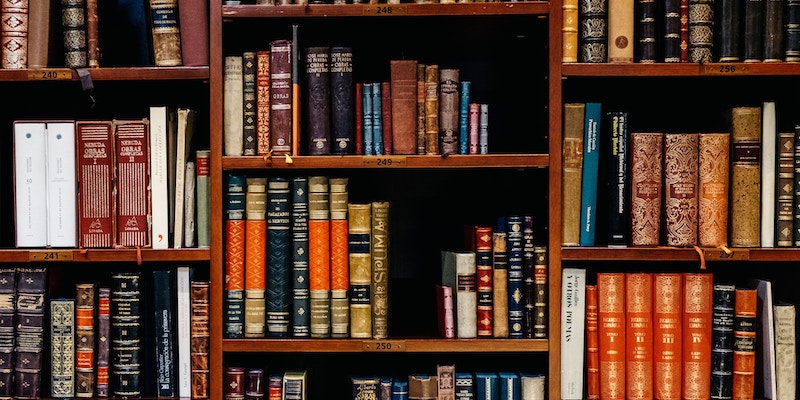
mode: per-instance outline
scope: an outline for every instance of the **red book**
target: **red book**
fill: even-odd
[[[348,292],[350,282],[349,269],[349,247],[348,197],[347,178],[337,177],[329,179],[330,229],[330,271],[331,309],[331,333],[333,337],[349,337],[349,314],[350,304]]]
[[[683,307],[683,358],[682,363],[683,377],[682,400],[702,400],[710,398],[711,355],[712,351],[713,280],[711,273],[685,273],[683,281],[684,296]]]
[[[587,368],[586,383],[587,399],[592,400],[596,400],[600,399],[599,371],[599,352],[598,341],[599,337],[598,328],[598,300],[597,285],[590,284],[585,286],[586,304],[586,364]]]
[[[653,289],[654,293],[653,304],[653,341],[654,375],[653,380],[654,398],[660,400],[680,400],[681,396],[682,340],[682,320],[683,278],[681,273],[655,273],[653,277]]]
[[[733,380],[732,391],[733,399],[753,399],[755,383],[757,328],[756,324],[758,301],[757,290],[748,288],[737,288],[735,295],[734,318]]]
[[[115,162],[115,144],[111,121],[77,121],[76,126],[78,158],[77,162],[79,185],[79,222],[80,246],[86,248],[109,248],[113,246],[116,233],[115,227],[113,186]]]
[[[310,322],[311,336],[318,338],[330,337],[331,333],[330,295],[331,291],[330,238],[330,227],[329,178],[325,176],[309,176],[309,219],[308,223],[309,235],[309,281],[311,310],[310,311]]]
[[[477,337],[493,337],[493,260],[492,226],[475,226],[475,240],[477,291]]]
[[[364,138],[363,125],[363,82],[356,82],[355,85],[355,155],[363,155],[363,142]]]
[[[116,245],[124,247],[149,247],[151,238],[148,220],[150,212],[149,171],[149,122],[145,120],[113,120],[113,126],[116,143],[116,191],[117,195],[116,214],[116,220],[117,234]]]
[[[209,19],[209,5],[208,0],[178,0],[178,24],[180,28],[180,34],[181,56],[182,64],[186,66],[209,66],[209,29],[208,25]]]
[[[626,391],[628,399],[653,399],[653,343],[652,314],[653,288],[652,275],[648,273],[626,273],[626,280]]]
[[[384,82],[381,82],[381,103],[382,125],[382,132],[384,151],[385,156],[394,154],[393,149],[393,132],[392,105],[391,84],[388,80]]]
[[[598,299],[598,339],[600,369],[599,373],[601,398],[625,400],[625,376],[626,372],[625,359],[626,342],[625,313],[625,273],[611,272],[597,273]]]
[[[631,245],[636,246],[655,246],[659,244],[659,237],[661,225],[661,207],[663,170],[662,161],[662,155],[663,134],[647,132],[643,133],[635,132],[631,134],[631,220]]]

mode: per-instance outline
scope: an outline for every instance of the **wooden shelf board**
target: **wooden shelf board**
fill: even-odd
[[[743,76],[767,76],[796,75],[800,74],[800,63],[777,62],[779,63],[711,63],[707,64],[689,63],[663,63],[645,64],[637,63],[623,64],[607,63],[603,64],[583,63],[564,63],[561,67],[562,76],[591,77],[661,77],[680,76],[684,77]]]
[[[137,262],[137,249],[124,248],[126,249],[0,249],[0,262],[19,262],[40,261],[45,263],[50,262]],[[210,260],[210,249],[187,248],[185,249],[141,249],[142,261],[153,262],[153,261],[162,262],[205,261]]]
[[[546,168],[549,163],[549,157],[545,154],[492,154],[490,155],[452,155],[445,158],[435,155],[398,155],[376,156],[305,156],[291,157],[291,162],[285,156],[263,157],[256,156],[238,157],[223,157],[223,169],[260,169],[265,168],[288,169],[315,169],[319,168],[332,169],[348,168],[353,169],[365,168],[380,169],[442,168]]]
[[[222,7],[223,18],[317,17],[332,17],[353,16],[376,17],[429,16],[441,17],[445,16],[496,15],[548,15],[550,6],[547,1],[534,1],[512,2],[507,1],[490,3],[458,3],[444,4],[440,3],[418,4],[414,3],[392,4],[347,4],[343,5],[325,4],[293,5],[280,6],[272,5],[227,5]]]
[[[160,80],[206,80],[210,78],[209,66],[188,67],[180,66],[178,67],[123,67],[95,68],[87,69],[92,79],[100,81],[119,81]],[[45,81],[49,82],[56,81],[76,81],[80,79],[76,71],[66,68],[46,68],[42,69],[0,69],[0,81]]]
[[[511,352],[548,352],[548,341],[543,339],[395,339],[367,340],[355,339],[302,339],[296,338],[278,339],[274,338],[258,339],[223,339],[223,352],[237,353],[256,352],[262,353],[267,352],[327,353],[336,352],[348,353],[385,352],[436,353],[443,352],[458,353],[481,352],[494,352],[498,353]]]
[[[641,261],[700,261],[700,254],[693,248],[680,248],[659,246],[657,247],[627,247],[621,248],[599,247],[562,247],[561,254],[561,259],[565,261],[616,261],[620,260]],[[731,248],[734,254],[729,260],[766,261],[789,261],[800,260],[800,248]],[[720,250],[713,248],[700,248],[708,254],[719,254]],[[725,260],[706,256],[706,262],[725,262]],[[738,258],[737,253],[746,259]]]

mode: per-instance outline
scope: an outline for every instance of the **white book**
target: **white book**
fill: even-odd
[[[167,116],[170,110],[165,106],[151,106],[149,115],[150,125],[150,173],[151,195],[151,244],[153,249],[169,249],[169,223],[168,156],[168,127]]]
[[[47,247],[47,216],[46,145],[46,122],[32,122],[14,121],[14,141],[13,146],[14,154],[15,230],[17,247]]]
[[[775,338],[775,355],[777,390],[774,400],[796,400],[796,394],[796,308],[794,304],[776,301],[773,306]]]
[[[53,121],[47,123],[47,223],[48,245],[52,247],[77,247],[77,193],[75,148],[76,144],[74,121]]]
[[[187,108],[179,108],[177,112],[177,134],[176,151],[175,174],[174,235],[174,248],[182,248],[184,243],[184,217],[186,163],[188,161],[192,138],[194,131],[194,121],[195,111]]]
[[[546,378],[544,374],[540,374],[520,373],[521,399],[524,400],[546,400],[545,391],[545,384]]]
[[[770,248],[775,246],[775,222],[776,218],[775,209],[775,197],[776,167],[777,135],[775,102],[769,101],[763,103],[762,110],[762,134],[761,157],[761,231],[760,235],[761,243],[761,247],[766,247]]]
[[[177,341],[178,345],[176,366],[177,368],[177,385],[178,397],[191,397],[191,308],[190,267],[186,266],[177,266],[176,270],[177,316]]]
[[[442,265],[443,273],[454,274],[454,302],[456,331],[455,333],[457,338],[477,338],[477,270],[475,253],[468,251],[442,251]]]
[[[586,279],[586,269],[568,268],[562,268],[561,312],[561,399],[573,400],[579,400],[583,398],[583,379],[585,371],[584,365],[585,341],[585,317],[586,299],[585,295]]]
[[[775,353],[775,346],[773,304],[771,281],[758,279],[752,279],[751,286],[756,288],[757,291],[758,301],[756,334],[762,339],[756,342],[761,344],[761,348],[756,348],[757,357],[761,356],[761,370],[756,369],[756,393],[759,393],[758,386],[762,384],[764,397],[773,400],[777,389]]]
[[[196,247],[195,235],[196,231],[196,171],[195,162],[191,161],[187,161],[185,169],[184,204],[184,227],[183,231],[184,241],[184,247]]]
[[[223,116],[224,123],[223,127],[224,155],[229,156],[241,156],[243,152],[243,62],[241,55],[225,56],[224,65]]]

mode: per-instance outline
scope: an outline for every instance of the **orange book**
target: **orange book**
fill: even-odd
[[[710,273],[685,273],[683,281],[684,292],[683,313],[683,377],[682,400],[702,400],[710,398],[711,355],[712,351],[713,278]]]
[[[755,376],[756,342],[757,330],[756,325],[758,301],[757,290],[748,288],[736,288],[734,312],[733,375],[732,395],[734,400],[741,399],[754,399]]]
[[[601,398],[610,400],[615,399],[625,399],[625,375],[626,371],[625,362],[626,337],[625,296],[625,274],[617,272],[597,273],[598,299],[598,315],[599,377]]]
[[[648,273],[627,273],[625,277],[626,305],[626,391],[628,399],[653,399],[653,340],[652,317],[652,305],[653,289],[652,275]]]
[[[330,297],[331,291],[330,215],[329,190],[330,185],[328,176],[309,176],[309,266],[310,312],[310,322],[311,336],[319,338],[330,337],[331,333],[331,316],[330,311],[331,301]]]
[[[653,370],[653,380],[654,398],[658,400],[680,400],[681,396],[682,340],[682,273],[655,273],[653,277]]]
[[[598,302],[597,285],[590,284],[585,286],[586,306],[586,347],[587,371],[586,380],[587,400],[596,400],[600,399],[599,373],[598,334]]]
[[[331,314],[332,334],[335,338],[338,334],[344,335],[341,337],[349,337],[349,310],[350,306],[348,294],[349,282],[348,224],[348,220],[331,219],[330,224],[330,241],[331,297]],[[340,318],[336,318],[338,313]]]
[[[245,273],[244,330],[245,337],[263,337],[266,331],[265,316],[266,302],[265,298],[266,290],[266,233],[267,229],[266,214],[266,178],[247,178],[247,186],[245,210],[246,215],[245,226]]]

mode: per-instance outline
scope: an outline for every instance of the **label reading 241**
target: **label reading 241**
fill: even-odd
[[[29,251],[29,261],[73,261],[73,252],[69,250],[65,250],[61,251]]]
[[[408,11],[406,5],[392,4],[382,4],[378,5],[371,5],[363,7],[363,15],[389,16],[394,15],[406,15]]]

